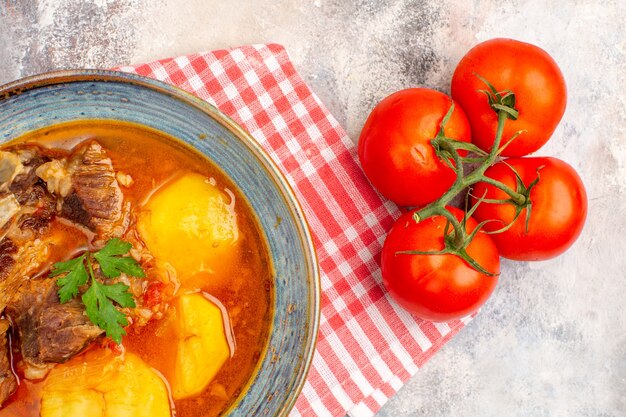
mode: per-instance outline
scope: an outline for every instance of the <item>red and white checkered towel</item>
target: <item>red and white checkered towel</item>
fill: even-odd
[[[271,44],[248,46],[185,56],[119,69],[151,77],[179,86],[214,105],[241,125],[258,141],[286,176],[302,206],[312,231],[321,269],[322,303],[320,327],[317,348],[307,382],[290,416],[371,416],[453,335],[470,319],[458,320],[445,324],[435,324],[414,318],[389,299],[382,285],[379,256],[386,233],[400,213],[396,206],[380,197],[365,178],[358,162],[356,147],[338,123],[299,76],[283,47]]]

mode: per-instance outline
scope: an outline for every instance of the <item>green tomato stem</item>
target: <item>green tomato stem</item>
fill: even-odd
[[[498,124],[493,146],[487,157],[473,172],[465,176],[461,159],[457,151],[444,140],[439,142],[439,146],[448,151],[452,156],[455,166],[456,179],[452,186],[438,199],[432,203],[417,211],[413,216],[415,221],[419,221],[435,215],[443,215],[450,220],[458,235],[462,228],[460,225],[456,226],[458,222],[455,217],[453,221],[445,214],[450,212],[444,207],[455,197],[466,188],[479,182],[483,181],[495,186],[504,191],[510,196],[512,200],[521,205],[527,200],[523,195],[511,189],[505,185],[484,175],[485,171],[494,163],[498,155],[499,146],[501,142],[504,129],[504,125],[508,115],[507,111],[501,110],[498,113]]]
[[[522,194],[518,193],[499,181],[498,181],[486,176],[485,175],[481,181],[489,184],[494,186],[494,187],[498,188],[508,194],[514,202],[518,205],[522,206],[526,203],[526,198]]]
[[[466,234],[463,226],[453,214],[449,210],[444,209],[441,213],[450,223],[454,229],[454,247],[462,247],[464,240]]]
[[[498,124],[492,148],[483,162],[470,174],[465,175],[462,161],[458,152],[455,148],[443,134],[443,128],[435,139],[437,146],[445,151],[451,156],[454,166],[456,177],[455,181],[445,193],[435,201],[420,209],[413,214],[413,219],[417,222],[437,215],[444,216],[450,223],[454,229],[453,250],[459,250],[468,244],[465,228],[446,207],[455,197],[465,189],[479,182],[485,182],[507,193],[515,204],[520,206],[526,203],[526,197],[497,180],[485,176],[485,171],[495,163],[504,131],[504,125],[509,115],[505,110],[498,110]]]

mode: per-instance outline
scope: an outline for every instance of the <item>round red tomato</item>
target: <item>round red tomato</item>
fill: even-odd
[[[498,277],[481,273],[474,269],[464,260],[454,254],[428,255],[398,254],[399,251],[415,250],[420,251],[441,251],[444,247],[444,234],[446,219],[442,216],[434,216],[416,223],[412,218],[414,211],[410,211],[403,214],[395,223],[385,241],[382,252],[381,263],[383,282],[391,296],[408,311],[423,319],[434,321],[446,321],[462,317],[475,311],[487,300],[497,284]],[[499,274],[499,257],[497,249],[489,235],[479,232],[467,248],[467,253],[485,269],[494,274]],[[470,217],[466,224],[469,233],[476,227],[477,222]],[[460,220],[463,215],[463,211],[450,207],[448,209]]]
[[[387,198],[402,206],[421,206],[436,200],[451,186],[455,179],[454,171],[438,158],[430,142],[439,132],[440,124],[452,104],[452,99],[444,94],[434,90],[419,88],[414,88],[397,92],[382,100],[371,112],[361,132],[358,151],[360,161],[366,175],[375,188]],[[470,129],[466,117],[458,105],[454,110],[445,127],[445,133],[447,137],[466,142],[470,142]]]
[[[510,90],[515,94],[516,100],[515,108],[520,112],[517,120],[507,119],[501,144],[505,144],[517,131],[524,131],[502,152],[502,156],[524,156],[537,150],[547,142],[564,114],[567,96],[564,77],[556,63],[545,51],[534,45],[510,39],[493,39],[479,44],[470,50],[460,61],[453,75],[451,86],[451,95],[465,111],[470,123],[473,143],[488,152],[493,146],[497,125],[497,114],[490,106],[486,95],[480,91],[489,89],[477,75],[481,76],[494,86],[497,91]]]
[[[514,168],[527,188],[539,176],[539,181],[530,191],[531,210],[527,231],[526,226],[527,209],[523,209],[518,218],[509,229],[501,233],[490,234],[502,256],[510,259],[527,261],[548,259],[559,255],[569,248],[581,233],[587,214],[587,198],[584,186],[576,171],[568,164],[556,158],[548,157],[512,158],[495,164],[486,171],[484,175],[499,181],[516,191],[516,180]],[[485,229],[491,231],[498,230],[511,223],[515,216],[515,207],[510,204],[483,203],[479,204],[473,215],[478,221],[490,220],[494,219],[499,221],[487,223]],[[483,197],[489,199],[508,199],[508,194],[486,183],[477,183],[473,190],[473,203],[476,204],[476,197]]]

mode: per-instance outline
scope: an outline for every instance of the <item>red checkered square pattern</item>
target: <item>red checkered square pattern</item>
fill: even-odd
[[[355,146],[337,122],[299,76],[283,47],[271,43],[185,56],[119,69],[155,78],[178,86],[213,104],[240,124],[259,142],[285,175],[299,199],[311,228],[321,268],[322,304],[318,343],[308,378],[291,416],[372,416],[418,369],[439,348],[470,319],[436,324],[415,319],[390,300],[382,285],[378,258],[386,233],[399,213],[398,207],[378,196],[364,176],[359,165]]]

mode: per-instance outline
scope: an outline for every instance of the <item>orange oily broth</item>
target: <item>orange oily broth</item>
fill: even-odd
[[[237,188],[221,171],[204,157],[180,142],[153,130],[129,123],[97,120],[66,123],[30,133],[18,140],[22,142],[34,142],[44,146],[69,150],[84,140],[95,138],[106,148],[116,171],[131,175],[133,182],[132,187],[122,187],[126,201],[130,201],[135,212],[159,186],[176,177],[188,173],[197,173],[216,180],[218,189],[228,190],[234,194],[239,237],[236,258],[226,277],[205,276],[199,275],[186,282],[184,291],[201,291],[217,299],[228,313],[225,326],[232,328],[234,352],[203,392],[196,397],[174,401],[177,417],[206,417],[217,416],[229,406],[245,386],[263,353],[269,331],[272,301],[271,269],[267,247],[254,214]],[[154,320],[136,333],[131,333],[123,339],[123,348],[138,355],[148,364],[166,377],[171,375],[176,349],[166,315],[162,320]],[[40,384],[21,384],[18,391],[0,411],[0,416],[39,416],[38,401],[32,400],[40,395]]]

